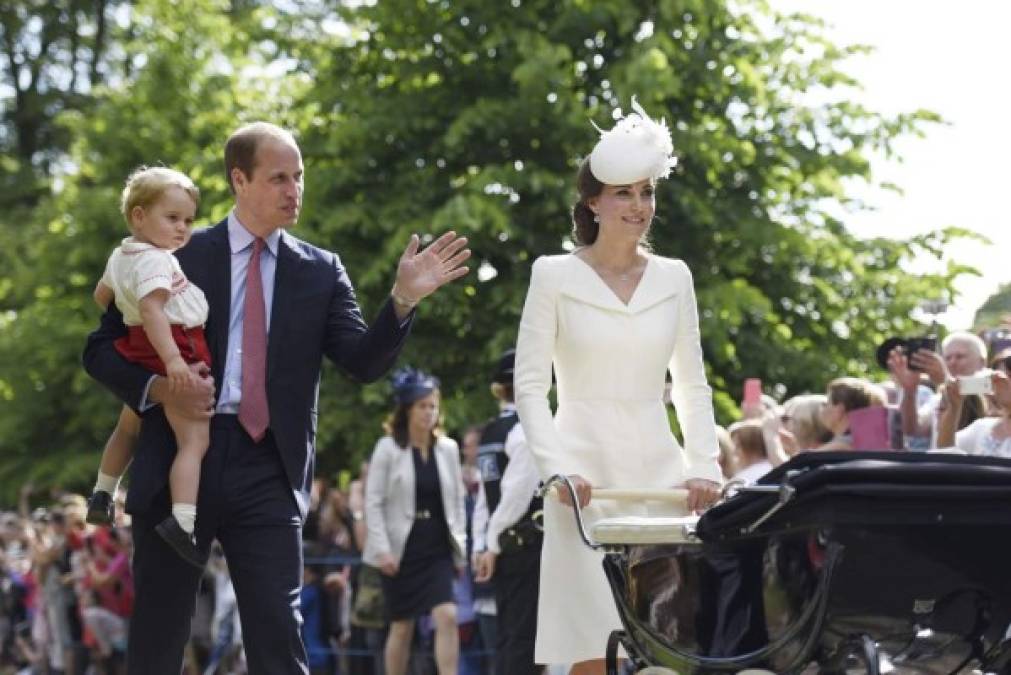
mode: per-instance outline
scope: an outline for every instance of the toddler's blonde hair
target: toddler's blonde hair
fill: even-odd
[[[130,214],[135,207],[150,208],[171,187],[178,187],[184,190],[193,200],[195,205],[199,205],[199,190],[190,178],[181,172],[165,167],[153,167],[141,166],[132,173],[128,178],[121,197],[121,210],[128,225],[132,226]]]

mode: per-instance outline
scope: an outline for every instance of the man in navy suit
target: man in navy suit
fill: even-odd
[[[122,359],[112,343],[126,331],[113,306],[88,340],[83,359],[87,372],[144,415],[125,508],[133,515],[135,603],[128,648],[128,671],[133,675],[179,675],[201,570],[178,555],[171,538],[154,530],[170,514],[168,475],[176,444],[164,412],[211,420],[211,444],[202,464],[198,518],[192,543],[204,558],[214,537],[222,544],[236,592],[250,674],[309,673],[298,606],[302,567],[301,530],[313,475],[320,367],[324,354],[355,380],[375,381],[393,364],[408,333],[416,303],[444,284],[466,274],[466,240],[448,232],[422,251],[414,234],[399,262],[394,289],[370,328],[364,321],[347,273],[336,255],[294,238],[286,230],[297,221],[303,193],[303,164],[295,138],[275,125],[256,123],[237,130],[226,143],[225,167],[236,205],[225,221],[197,233],[177,255],[188,278],[205,292],[210,308],[206,334],[212,357],[211,372],[197,388],[172,393],[165,379]]]

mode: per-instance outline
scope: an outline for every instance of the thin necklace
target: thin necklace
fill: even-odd
[[[609,275],[617,277],[620,281],[625,282],[629,281],[631,276],[631,270],[635,268],[638,264],[638,260],[633,262],[630,268],[622,272],[611,270],[603,266],[598,262],[594,261],[596,264],[591,266],[600,271]]]
[[[622,272],[610,270],[601,266],[600,269],[603,269],[604,272],[609,275],[616,276],[621,281],[625,282],[630,280],[631,268]],[[637,263],[633,263],[633,269]]]

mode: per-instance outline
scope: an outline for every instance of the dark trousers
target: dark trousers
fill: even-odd
[[[199,547],[207,552],[214,537],[222,544],[237,599],[250,675],[303,675],[308,673],[306,652],[300,636],[299,596],[302,572],[301,519],[295,497],[283,471],[278,450],[270,433],[255,445],[232,415],[216,415],[211,424],[211,444],[202,464],[196,532]],[[170,497],[167,487],[148,512],[133,515],[135,602],[128,645],[127,663],[129,675],[179,675],[190,629],[201,572],[181,559],[157,534],[153,527],[170,514]]]
[[[538,544],[514,553],[500,555],[497,559],[493,580],[495,588],[497,619],[496,675],[541,675],[543,668],[534,664],[534,650],[537,622],[541,548]]]

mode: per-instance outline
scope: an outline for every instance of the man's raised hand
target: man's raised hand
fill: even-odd
[[[468,240],[464,237],[458,237],[455,232],[451,231],[442,235],[422,251],[418,234],[413,235],[399,261],[396,280],[392,294],[394,301],[412,307],[442,286],[467,274],[470,269],[462,265],[471,256],[471,251],[466,247]]]

